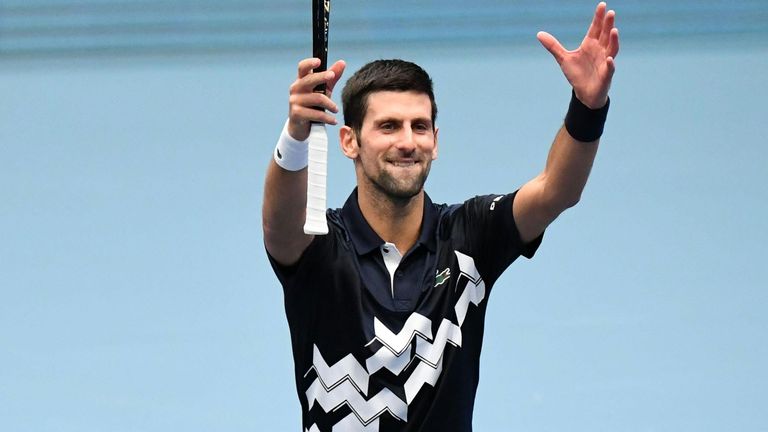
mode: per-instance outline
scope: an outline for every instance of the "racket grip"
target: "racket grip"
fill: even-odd
[[[306,217],[304,228],[304,233],[310,235],[324,235],[328,233],[328,228],[326,216],[326,201],[327,157],[328,139],[325,125],[321,123],[312,123],[309,137],[308,154],[308,173]]]

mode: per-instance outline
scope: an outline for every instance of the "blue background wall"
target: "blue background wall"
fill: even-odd
[[[296,61],[307,54],[306,29],[296,25],[281,42],[253,27],[235,48],[200,42],[184,49],[165,46],[147,32],[121,50],[92,34],[97,49],[85,49],[59,35],[60,47],[25,48],[10,24],[29,27],[31,2],[5,2],[0,42],[0,431],[299,430],[300,416],[281,290],[266,261],[261,239],[260,210],[264,170],[287,112],[287,90],[294,77]],[[767,2],[680,2],[676,3],[617,1],[618,24],[623,36],[607,129],[583,202],[556,220],[534,260],[518,260],[497,283],[491,296],[474,424],[479,431],[768,431],[768,339],[768,272],[764,263],[768,238],[768,162],[765,133],[768,65]],[[549,54],[537,45],[535,30],[550,30],[569,47],[577,46],[595,4],[589,1],[543,2],[506,26],[499,2],[482,2],[474,8],[445,3],[472,24],[484,12],[498,15],[500,24],[465,27],[489,30],[480,36],[441,36],[429,19],[433,3],[406,2],[398,13],[401,28],[423,31],[426,41],[390,30],[365,39],[345,28],[382,28],[367,3],[335,1],[331,56],[347,59],[351,72],[375,57],[404,57],[422,64],[434,77],[440,110],[441,152],[426,187],[435,201],[458,202],[474,194],[511,191],[538,173],[567,106],[570,89]],[[329,206],[339,206],[354,185],[351,162],[332,150]],[[277,21],[293,3],[239,2]],[[110,6],[143,8],[135,2],[89,2],[72,16]],[[175,1],[167,3],[182,23],[194,22]],[[25,34],[37,34],[70,18],[59,10],[61,18]],[[463,41],[449,51],[451,37]],[[508,27],[531,30],[504,33]]]

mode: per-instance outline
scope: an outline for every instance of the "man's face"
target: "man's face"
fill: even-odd
[[[358,139],[358,182],[365,182],[392,198],[399,199],[408,199],[418,194],[422,189],[430,169],[432,160],[437,159],[437,131],[433,126],[431,118],[431,103],[427,94],[412,92],[383,91],[373,93],[368,96],[367,110]]]

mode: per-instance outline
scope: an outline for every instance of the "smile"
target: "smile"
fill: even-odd
[[[397,167],[409,167],[413,166],[417,164],[417,161],[413,160],[407,160],[405,161],[389,161],[389,163]]]

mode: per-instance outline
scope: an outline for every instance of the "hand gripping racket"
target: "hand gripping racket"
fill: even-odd
[[[326,217],[326,204],[327,156],[328,139],[325,123],[312,122],[310,132],[308,150],[308,173],[306,217],[304,228],[305,234],[314,235],[324,235],[328,233],[328,227]],[[328,33],[329,27],[330,0],[312,0],[313,56],[320,59],[320,66],[314,69],[314,73],[326,71],[327,67]],[[326,88],[325,84],[321,84],[314,89],[315,92],[325,92]]]

